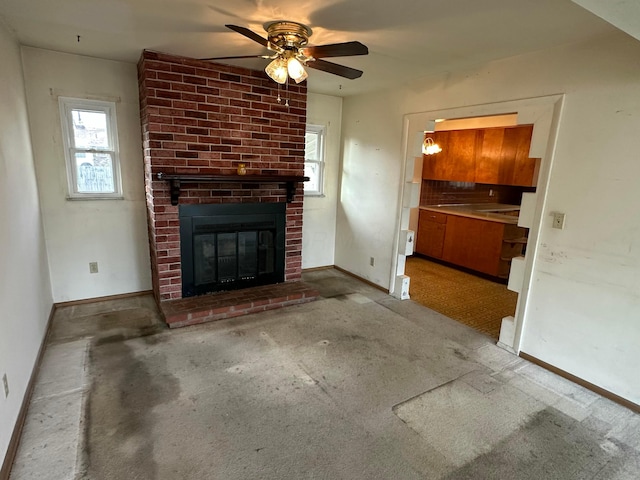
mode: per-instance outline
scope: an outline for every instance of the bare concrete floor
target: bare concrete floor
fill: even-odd
[[[168,331],[160,321],[152,298],[142,297],[58,309],[11,476],[13,480],[34,479],[358,479],[640,479],[640,416],[496,347],[488,337],[410,301],[400,301],[331,269],[304,274],[304,280],[319,290],[323,298],[311,303],[215,323]]]

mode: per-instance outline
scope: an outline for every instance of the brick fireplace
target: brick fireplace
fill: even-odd
[[[280,89],[263,72],[148,51],[144,51],[138,65],[147,209],[153,288],[155,296],[170,326],[183,325],[257,311],[313,299],[312,293],[305,291],[303,284],[288,289],[280,286],[260,287],[248,292],[227,295],[228,301],[222,294],[183,299],[179,205],[209,205],[263,203],[285,203],[284,286],[291,287],[301,279],[303,183],[279,181],[303,176],[306,116],[306,84],[292,84]],[[246,165],[246,177],[237,176],[239,163]],[[180,178],[169,182],[167,177]],[[288,299],[287,291],[295,292]]]

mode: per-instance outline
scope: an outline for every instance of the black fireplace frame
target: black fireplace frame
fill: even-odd
[[[284,282],[285,264],[286,224],[286,203],[240,203],[238,204],[183,204],[179,206],[181,263],[182,281],[182,297],[188,297],[222,291],[232,290],[262,285]],[[194,262],[194,242],[200,226],[211,229],[217,233],[232,233],[252,231],[258,227],[264,230],[272,231],[274,235],[273,244],[275,248],[274,271],[266,274],[259,274],[255,278],[245,279],[238,278],[233,282],[220,283],[216,282],[200,285],[196,285]]]

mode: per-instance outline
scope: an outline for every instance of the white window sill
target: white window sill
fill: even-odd
[[[67,195],[66,200],[73,201],[96,200],[125,200],[124,196],[94,196],[88,195],[86,196],[76,196],[72,197],[68,196]]]

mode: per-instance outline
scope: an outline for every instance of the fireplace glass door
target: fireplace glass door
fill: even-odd
[[[272,204],[208,205],[189,205],[180,207],[181,244],[183,284],[183,297],[212,292],[280,282],[284,280],[284,229],[286,204]]]

